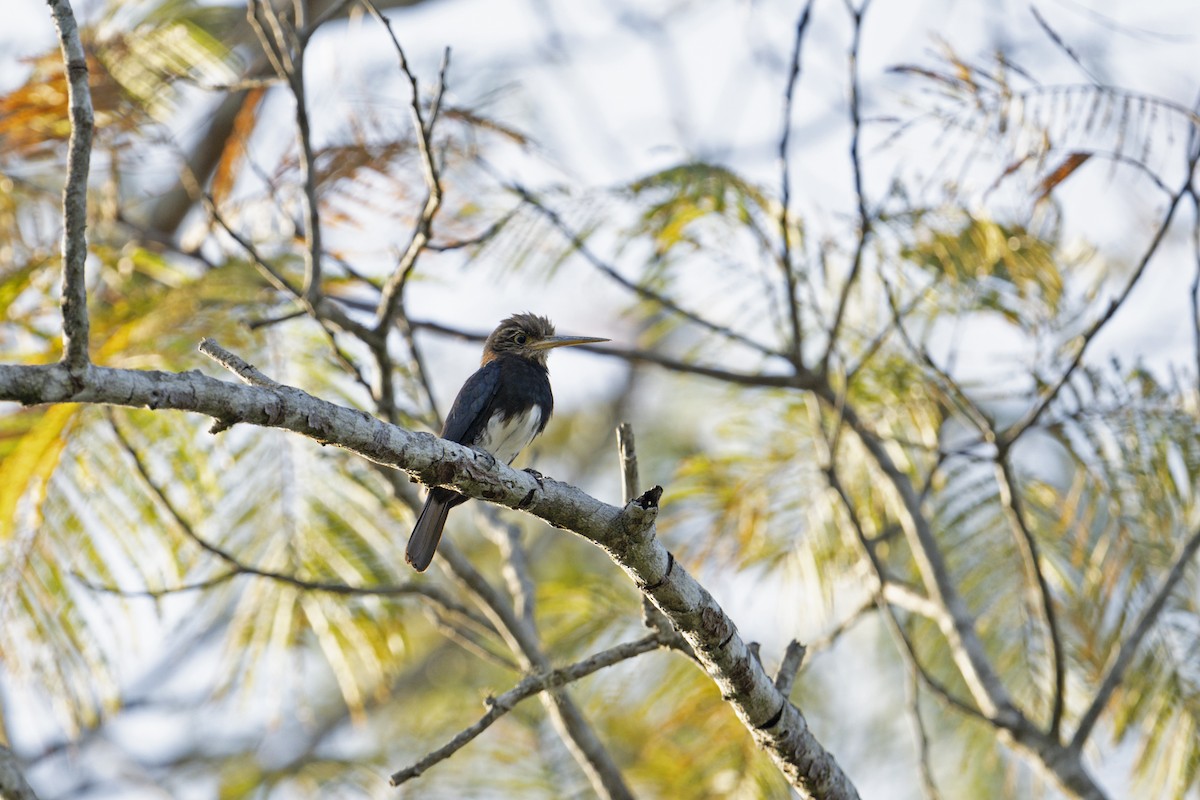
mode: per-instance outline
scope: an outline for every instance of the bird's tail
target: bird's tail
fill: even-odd
[[[455,494],[451,494],[449,498],[442,497],[442,492],[435,490],[431,491],[414,527],[406,549],[406,561],[417,571],[423,571],[429,566],[437,549],[450,508],[454,505]]]

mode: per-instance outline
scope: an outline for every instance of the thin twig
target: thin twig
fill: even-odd
[[[409,64],[403,48],[388,19],[382,14],[371,0],[360,0],[370,13],[386,28],[398,57],[401,72],[408,80],[411,92],[410,106],[418,149],[424,174],[427,196],[421,213],[404,253],[383,288],[376,312],[375,327],[377,331],[386,331],[391,325],[403,298],[404,290],[421,254],[431,238],[433,222],[443,201],[443,193],[438,168],[433,156],[432,133],[445,88],[445,78],[449,63],[450,49],[445,50],[428,122],[421,109],[419,83]]]
[[[953,582],[949,568],[910,479],[895,463],[885,445],[861,419],[855,407],[827,385],[816,388],[816,393],[823,403],[835,410],[857,437],[898,495],[906,511],[900,520],[930,599],[943,609],[945,616],[941,629],[955,664],[983,713],[999,726],[1012,729],[1024,725],[1025,721],[988,657],[976,629],[975,619]]]
[[[939,698],[948,705],[977,720],[991,721],[988,716],[975,707],[957,697],[924,668],[891,603],[889,588],[897,585],[890,581],[885,567],[872,547],[853,503],[841,481],[834,460],[835,453],[831,450],[826,456],[827,462],[823,471],[828,484],[838,496],[846,513],[863,553],[866,557],[879,587],[875,597],[889,630],[898,644],[902,656],[910,666]],[[946,613],[934,603],[934,608],[927,609],[935,614],[931,618],[939,622],[939,627],[946,628]]]
[[[444,590],[425,582],[411,581],[399,584],[360,587],[337,582],[308,580],[290,574],[264,569],[244,563],[230,552],[202,537],[152,477],[144,459],[110,415],[111,428],[122,448],[130,458],[143,483],[151,492],[155,500],[167,513],[184,536],[231,567],[236,573],[261,577],[306,590],[346,596],[372,596],[391,597],[411,595],[423,596],[450,612],[466,617],[486,629],[492,628],[488,621],[449,596]]]
[[[284,62],[285,53],[280,53],[278,41],[268,33],[257,13],[258,9],[271,5],[263,0],[251,0],[247,4],[247,20],[263,48],[264,53],[278,79],[282,81],[287,81],[287,68]],[[272,10],[264,9],[264,18]]]
[[[484,244],[494,238],[515,215],[519,205],[504,214],[480,233],[463,239],[443,242],[430,242],[426,245],[426,249],[433,252],[448,252]]]
[[[920,674],[910,660],[908,672],[910,677],[907,683],[907,707],[913,726],[917,749],[918,761],[922,787],[927,800],[940,800],[941,796],[935,781],[931,762],[929,740],[920,708]]]
[[[223,348],[212,339],[205,338],[200,343],[198,349],[228,370],[234,373],[245,383],[249,385],[272,388],[277,388],[281,385],[235,354]]]
[[[652,351],[608,345],[603,346],[579,345],[578,349],[631,362],[655,364],[671,371],[697,375],[738,385],[767,388],[786,388],[809,389],[815,384],[815,378],[811,373],[783,374],[739,372],[722,368],[690,363]],[[487,333],[467,331],[428,320],[409,320],[413,328],[437,333],[472,342],[484,342],[487,337]]]
[[[859,54],[864,16],[870,4],[870,0],[863,0],[859,8],[854,8],[851,0],[845,0],[853,21],[853,36],[849,54],[849,66],[850,88],[849,109],[851,124],[850,154],[857,211],[858,229],[851,267],[841,291],[829,333],[827,346],[818,372],[825,373],[836,347],[850,295],[859,276],[871,230],[871,220],[866,203],[860,145],[862,124],[860,94]]]
[[[317,180],[316,157],[312,143],[310,123],[304,78],[305,46],[306,38],[297,43],[292,68],[287,72],[288,82],[295,100],[295,113],[300,153],[300,167],[304,190],[303,195],[305,202],[305,278],[303,292],[309,305],[316,307],[321,295],[322,257],[322,237]]]
[[[89,86],[89,70],[77,23],[68,0],[48,0],[58,33],[66,74],[71,131],[68,149],[67,174],[63,194],[63,224],[62,255],[63,259],[62,304],[64,351],[63,361],[74,374],[85,370],[89,363],[89,324],[85,270],[87,255],[87,187],[94,126],[94,112]]]
[[[149,588],[136,590],[126,589],[117,586],[95,582],[76,572],[71,572],[71,577],[78,583],[91,591],[119,596],[127,598],[148,598],[157,600],[169,595],[180,594],[209,589],[224,583],[240,575],[247,574],[237,569],[230,569],[211,578],[191,583],[186,583],[154,589]]]
[[[1043,570],[1037,542],[1028,526],[1009,459],[1009,450],[997,447],[995,467],[1002,505],[1009,520],[1027,576],[1039,598],[1041,614],[1048,643],[1047,650],[1052,676],[1052,709],[1049,731],[1051,738],[1058,739],[1065,702],[1065,664],[1062,641],[1051,592]],[[885,278],[883,282],[892,314],[892,324],[910,350],[932,371],[948,397],[972,423],[988,443],[998,439],[991,419],[951,376],[936,363],[928,352],[912,340],[904,324],[903,316],[890,283]]]
[[[413,765],[392,774],[390,781],[393,786],[398,786],[418,776],[455,753],[478,736],[522,701],[536,694],[565,686],[597,671],[664,646],[658,634],[651,634],[641,639],[613,647],[567,667],[543,672],[527,677],[505,693],[487,700],[488,711],[476,722],[454,736],[449,742],[425,756]]]
[[[481,575],[452,542],[444,541],[439,547],[440,560],[470,593],[478,600],[481,609],[489,618],[521,662],[522,668],[529,672],[544,673],[550,671],[550,663],[539,643],[536,629],[518,617],[512,605],[506,602],[502,594]],[[590,724],[565,690],[552,688],[543,695],[543,703],[575,760],[587,776],[595,792],[603,798],[633,798],[618,767]]]
[[[780,209],[777,221],[780,238],[780,249],[777,259],[785,280],[787,306],[792,330],[791,356],[798,368],[803,362],[803,331],[796,288],[796,266],[792,263],[790,214],[791,196],[790,163],[790,143],[794,94],[801,70],[801,54],[804,37],[814,0],[808,0],[796,25],[790,71],[786,85],[781,134],[778,151],[781,190]]]
[[[250,257],[253,264],[272,286],[296,300],[303,300],[304,296],[301,290],[293,286],[287,278],[270,264],[258,252],[253,243],[236,231],[220,212],[213,197],[205,193],[201,198],[201,202],[212,221],[216,222]],[[307,310],[312,313],[311,306]]]
[[[625,504],[640,494],[640,486],[635,436],[632,425],[626,422],[621,422],[616,429],[616,436],[622,476],[622,503]]]
[[[806,646],[794,639],[788,644],[775,676],[775,685],[783,696],[789,696],[793,685],[807,652]]]
[[[1147,270],[1149,264],[1165,237],[1181,200],[1188,194],[1200,154],[1198,150],[1189,158],[1187,176],[1181,188],[1173,194],[1163,217],[1122,291],[1110,302],[1108,307],[1079,338],[1074,357],[1056,381],[1045,391],[1024,416],[998,435],[998,444],[1003,447],[1014,442],[1038,421],[1080,365],[1091,343],[1127,300]]]
[[[1051,26],[1035,6],[1031,5],[1030,10],[1038,24],[1051,40],[1084,74],[1095,86],[1100,87],[1103,83],[1094,72],[1084,65],[1080,57]]]
[[[1029,527],[1023,501],[1013,471],[1008,451],[998,453],[995,468],[1001,503],[1009,520],[1029,580],[1038,594],[1046,633],[1053,685],[1052,694],[1052,710],[1048,733],[1053,739],[1058,740],[1065,706],[1066,682],[1066,669],[1061,632],[1059,628],[1051,590],[1041,565],[1041,558],[1036,538]]]
[[[550,222],[570,244],[572,248],[597,270],[627,290],[641,298],[652,302],[666,310],[722,337],[746,346],[764,355],[787,358],[786,354],[758,342],[728,327],[714,323],[694,312],[686,309],[663,294],[625,277],[616,268],[599,257],[586,243],[582,235],[569,226],[558,213],[544,204],[522,185],[513,183],[508,187]]]

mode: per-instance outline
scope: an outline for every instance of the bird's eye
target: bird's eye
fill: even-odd
[[[519,345],[525,345],[527,341],[527,335],[524,333],[517,333],[514,338],[515,343]]]

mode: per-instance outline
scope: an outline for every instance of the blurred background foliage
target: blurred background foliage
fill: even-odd
[[[1000,430],[1020,420],[1062,373],[1122,282],[1140,275],[1137,252],[1087,239],[1088,198],[1069,190],[1086,173],[1108,192],[1131,192],[1123,238],[1146,243],[1196,141],[1196,112],[1152,91],[1118,89],[1092,76],[1064,85],[1000,48],[977,58],[936,40],[917,62],[889,62],[863,80],[899,89],[902,110],[864,122],[873,146],[862,162],[890,177],[866,195],[801,184],[785,209],[773,160],[778,121],[764,123],[748,155],[717,148],[676,148],[602,182],[558,149],[545,120],[604,110],[545,108],[548,97],[510,85],[547,64],[572,86],[566,42],[587,39],[556,13],[535,21],[543,45],[458,82],[454,66],[433,141],[446,197],[381,379],[361,341],[313,323],[264,271],[302,282],[303,189],[289,95],[266,69],[243,6],[152,0],[81,6],[98,128],[92,167],[89,278],[93,358],[103,366],[216,372],[195,353],[200,338],[213,337],[280,381],[375,414],[380,380],[393,384],[398,423],[431,429],[469,368],[477,336],[527,300],[572,332],[606,334],[633,349],[613,362],[591,357],[554,370],[563,401],[530,463],[613,502],[621,492],[612,426],[634,422],[644,483],[666,486],[659,535],[722,601],[771,666],[792,637],[813,645],[792,696],[866,796],[921,797],[912,712],[919,709],[936,783],[945,797],[1053,796],[1057,789],[990,727],[910,687],[906,664],[873,603],[876,588],[855,524],[895,581],[920,585],[895,487],[833,407],[802,388],[754,386],[702,370],[771,377],[787,372],[791,309],[798,309],[805,363],[823,363],[841,404],[854,409],[915,487],[998,672],[1033,720],[1050,715],[1045,642],[979,414]],[[202,420],[141,409],[0,408],[0,656],[4,739],[24,757],[45,797],[393,797],[384,777],[478,718],[483,700],[520,680],[514,656],[446,571],[420,578],[463,605],[439,604],[414,591],[401,554],[417,492],[358,459],[276,431],[235,429],[211,437]],[[1161,349],[1129,327],[1122,359],[1090,354],[1007,453],[1057,610],[1068,671],[1067,727],[1078,718],[1200,515],[1196,353],[1189,334]],[[353,315],[371,314],[427,196],[403,84],[381,27],[358,9],[327,22],[333,47],[310,73],[319,207],[327,234],[323,291]],[[786,785],[702,672],[678,654],[650,653],[570,687],[637,794],[649,797],[787,797]],[[9,72],[0,107],[0,346],[7,362],[47,363],[59,358],[58,208],[68,129],[61,57],[50,44]],[[1194,797],[1200,786],[1200,580],[1193,564],[1117,693],[1088,758],[1114,796]],[[566,664],[643,633],[637,592],[601,553],[524,515],[503,514],[520,529],[536,584],[536,624],[552,664]],[[577,797],[591,791],[540,704],[528,702],[410,790],[419,797]],[[799,137],[791,166],[811,179],[828,135],[846,158],[849,17],[829,4],[804,52],[835,77],[836,112],[798,110],[804,126],[828,123],[837,133]],[[606,16],[623,36],[660,45],[685,19],[729,4],[692,0]],[[925,669],[957,696],[969,697],[936,624],[900,610],[901,626]],[[487,578],[503,583],[491,517],[474,503],[456,514],[449,535]],[[785,88],[787,43],[758,53],[777,99]],[[748,12],[754,21],[791,31],[798,8],[770,2]],[[1101,72],[1115,32],[1079,25]],[[1160,269],[1196,270],[1173,228]],[[430,0],[403,12],[462,25],[451,4]],[[437,64],[425,58],[419,75],[427,103]],[[357,73],[335,57],[358,45]],[[828,478],[832,469],[852,504],[853,517]],[[663,61],[664,81],[687,71]],[[1153,338],[1160,315],[1140,323]]]

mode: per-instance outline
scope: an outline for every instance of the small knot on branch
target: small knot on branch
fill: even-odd
[[[659,501],[663,493],[663,487],[656,485],[632,501],[635,505],[644,510],[648,510],[654,508],[658,508]]]

